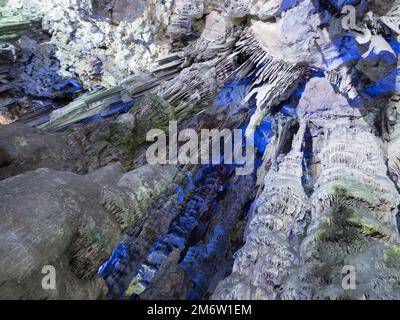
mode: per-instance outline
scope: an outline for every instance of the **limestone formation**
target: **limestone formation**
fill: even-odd
[[[114,5],[116,9],[112,17],[107,13],[107,1],[75,0],[46,1],[36,0],[27,2],[20,0],[15,1],[9,1],[5,7],[1,8],[1,12],[7,17],[16,14],[29,15],[43,19],[43,26],[51,32],[52,36],[51,43],[57,47],[56,55],[61,64],[61,72],[64,77],[69,78],[77,74],[82,82],[87,85],[101,84],[107,86],[117,85],[118,81],[134,72],[148,68],[159,54],[166,50],[166,44],[161,41],[173,9],[172,1],[167,1],[163,4],[153,1],[147,2],[145,6],[142,1],[131,1],[117,0]],[[126,5],[129,5],[137,11],[126,10]]]
[[[271,0],[0,0],[0,231],[0,298],[45,299],[297,299],[400,299],[400,213],[400,84],[399,79],[400,1]],[[150,165],[146,157],[148,132],[153,129],[165,130],[167,142],[175,141],[168,131],[170,121],[177,122],[178,129],[198,132],[202,129],[236,130],[248,140],[234,149],[245,151],[252,136],[254,158],[249,175],[234,175],[241,162],[224,163],[228,142],[218,154],[221,163]],[[42,267],[51,265],[57,270],[57,290],[41,289]],[[174,150],[168,145],[158,151],[168,153]],[[204,144],[212,146],[219,138],[213,138]],[[176,148],[181,152],[185,142],[180,140]]]
[[[308,200],[303,189],[301,178],[303,174],[301,148],[306,124],[303,121],[294,140],[291,152],[283,158],[277,169],[271,169],[265,177],[263,190],[258,196],[247,227],[245,238],[246,243],[235,255],[235,260],[231,276],[219,284],[212,297],[218,299],[243,299],[247,300],[262,299],[276,299],[280,297],[278,289],[284,282],[289,273],[291,268],[299,264],[299,247],[301,239],[305,232],[305,228],[308,218]]]
[[[10,299],[42,299],[46,298],[59,299],[91,299],[102,298],[106,292],[104,282],[96,276],[98,269],[106,261],[112,250],[122,238],[122,233],[125,229],[134,225],[146,213],[145,208],[167,187],[175,175],[174,167],[159,168],[148,166],[126,173],[120,164],[113,164],[83,176],[44,168],[24,173],[4,180],[0,182],[2,208],[0,210],[2,218],[1,233],[2,244],[1,251],[4,257],[0,266],[0,297]],[[57,273],[57,290],[45,290],[41,288],[42,268],[47,265],[53,266]]]
[[[19,123],[15,123],[7,125],[0,126],[0,133],[1,137],[0,144],[0,149],[2,154],[2,158],[7,160],[0,161],[0,180],[24,172],[39,169],[37,168],[46,167],[62,171],[70,171],[78,173],[84,173],[87,169],[86,163],[83,150],[70,145],[67,138],[61,135],[45,135],[38,130]]]
[[[381,142],[376,137],[358,111],[350,108],[345,100],[338,97],[329,103],[330,108],[315,116],[306,116],[316,127],[324,116],[330,119],[323,138],[325,142],[317,153],[321,167],[311,199],[311,220],[306,236],[301,245],[302,265],[294,271],[284,288],[283,298],[309,298],[324,299],[328,296],[332,299],[398,299],[399,290],[389,284],[397,281],[398,275],[396,268],[389,262],[399,243],[396,215],[399,197],[395,187],[386,174]],[[310,97],[301,101],[299,107],[306,114],[314,110],[313,106],[328,104],[326,98],[316,100],[311,94],[314,85],[331,97],[334,92],[329,88],[323,89],[325,85],[323,80],[310,82],[303,96]],[[341,278],[339,274],[346,265],[354,266],[357,272],[357,284],[355,289],[350,291],[343,288]],[[378,284],[380,290],[375,290]]]
[[[280,161],[277,171],[270,169],[265,178],[264,189],[260,194],[248,227],[245,246],[237,252],[232,274],[217,287],[213,297],[221,299],[398,299],[398,291],[388,283],[398,282],[398,273],[391,263],[399,244],[396,216],[398,201],[398,193],[393,183],[386,175],[382,145],[358,110],[350,107],[345,98],[336,94],[326,79],[313,78],[307,85],[298,106],[301,120],[298,132],[293,141],[292,151]],[[319,161],[312,197],[307,197],[301,181],[303,175],[301,146],[305,143],[304,134],[306,125],[311,131],[313,152]],[[357,285],[355,290],[345,290],[342,286],[342,269],[349,264],[357,270]],[[374,290],[378,283],[379,291]]]

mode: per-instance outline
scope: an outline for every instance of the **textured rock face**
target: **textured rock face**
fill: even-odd
[[[107,86],[114,85],[120,80],[134,72],[148,68],[165,48],[163,43],[156,44],[153,40],[161,40],[168,22],[169,16],[173,14],[171,1],[166,1],[163,5],[154,1],[145,2],[140,0],[136,1],[96,1],[86,0],[82,1],[72,0],[67,2],[63,1],[47,1],[35,0],[33,1],[11,1],[2,10],[3,14],[21,13],[43,18],[44,28],[49,30],[52,35],[51,41],[57,48],[56,55],[61,64],[61,72],[64,77],[74,77],[77,73],[80,80],[87,85],[99,84]]]
[[[31,299],[55,298],[60,299],[95,299],[104,297],[106,287],[102,279],[96,277],[98,269],[111,253],[113,247],[121,240],[122,232],[144,216],[146,206],[167,187],[176,170],[172,167],[165,168],[146,166],[125,174],[121,165],[113,164],[84,176],[46,169],[40,169],[26,173],[1,181],[0,185],[2,206],[0,212],[2,218],[1,235],[3,258],[0,267],[0,294],[2,298],[14,299],[18,298]],[[56,272],[57,290],[43,290],[41,286],[42,275],[40,270],[47,265],[54,266]]]
[[[304,231],[308,216],[307,207],[308,202],[301,183],[302,169],[301,141],[304,134],[305,127],[303,123],[292,147],[292,151],[284,158],[277,168],[269,171],[264,180],[265,187],[257,199],[245,235],[246,243],[235,255],[235,260],[232,275],[219,284],[212,297],[216,299],[278,299],[278,292],[274,291],[282,284],[289,273],[289,269],[299,263],[299,243]]]
[[[96,191],[96,186],[77,175],[41,169],[1,181],[2,220],[1,235],[3,244],[1,249],[4,256],[1,266],[0,290],[2,298],[64,298],[71,299],[101,297],[104,286],[100,280],[92,281],[83,280],[95,276],[97,270],[90,270],[94,261],[106,258],[107,252],[117,241],[119,232],[117,224],[109,217],[101,206]],[[44,265],[53,265],[56,269],[59,286],[57,291],[50,290],[46,291],[41,288],[41,270]],[[79,266],[74,262],[78,259],[90,259]],[[25,201],[18,206],[15,201],[22,195]],[[91,252],[89,256],[83,252],[90,248]],[[86,274],[85,266],[89,267]]]
[[[396,216],[399,197],[393,182],[387,177],[387,169],[384,162],[382,143],[374,134],[359,112],[349,107],[345,99],[337,97],[336,102],[331,101],[329,110],[323,111],[319,117],[332,119],[325,127],[325,142],[317,156],[321,162],[321,171],[316,181],[315,190],[311,198],[311,222],[307,230],[307,235],[301,246],[303,264],[289,279],[284,291],[284,298],[296,298],[300,297],[324,299],[328,297],[334,298],[373,299],[398,299],[398,290],[389,284],[398,282],[398,273],[388,261],[388,252],[396,251],[399,244]],[[349,292],[343,289],[339,274],[344,264],[356,267],[358,279],[356,289]],[[300,110],[317,126],[320,120],[306,114],[310,112],[308,107],[316,104],[323,107],[325,99],[302,100],[299,105]],[[309,92],[305,91],[304,95],[310,94],[314,85],[328,93],[323,87],[328,85],[325,80],[311,81]],[[308,285],[300,285],[306,278],[311,280]],[[329,286],[319,285],[323,280],[328,282]],[[332,89],[328,96],[334,96]],[[321,266],[317,271],[315,265]],[[377,284],[380,290],[374,289]],[[324,273],[324,265],[328,267]]]
[[[314,78],[308,82],[298,105],[299,127],[290,152],[274,163],[264,179],[264,189],[258,198],[245,236],[246,244],[237,252],[232,274],[218,285],[213,298],[222,299],[398,299],[398,287],[391,284],[398,283],[398,271],[393,263],[399,243],[396,217],[399,197],[397,189],[387,173],[385,148],[388,148],[389,169],[397,182],[398,175],[396,95],[387,103],[381,100],[381,112],[388,112],[389,130],[389,142],[387,146],[379,131],[381,127],[376,125],[373,107],[367,105],[359,109],[350,107],[346,97],[336,93],[326,79]],[[346,290],[343,284],[343,270],[348,266],[353,267],[357,277],[354,290]],[[376,75],[370,66],[362,69],[370,79]],[[348,82],[335,87],[343,93],[341,86],[348,92],[352,84]],[[328,69],[327,78],[333,85],[337,83]],[[307,63],[314,63],[312,59],[306,58]],[[368,64],[368,59],[357,65]],[[270,39],[263,44],[272,45]],[[272,153],[276,152],[276,147],[272,145]],[[271,150],[264,161],[270,159]],[[306,152],[312,156],[304,159]]]
[[[394,184],[388,177],[383,155],[383,145],[363,118],[358,109],[351,108],[345,98],[335,93],[327,80],[313,77],[308,83],[299,104],[299,115],[303,120],[295,137],[291,152],[281,160],[276,171],[272,169],[265,177],[264,188],[258,199],[253,215],[249,223],[245,246],[237,252],[232,275],[218,285],[213,297],[220,299],[382,299],[398,299],[398,290],[390,284],[398,282],[398,272],[389,261],[391,254],[398,250],[399,240],[396,219],[399,196]],[[307,199],[301,182],[302,170],[300,149],[306,124],[311,132],[313,151],[319,164],[315,172],[314,193]],[[357,285],[355,290],[345,290],[342,286],[342,268],[347,265],[354,266],[357,272]],[[380,290],[374,289],[377,284]]]
[[[400,153],[400,99],[398,73],[400,1],[378,1],[180,0],[176,1],[138,0],[17,0],[0,3],[0,211],[0,254],[0,298],[22,298],[259,299],[399,299],[400,265],[399,221]],[[234,165],[146,165],[146,132],[155,128],[167,130],[170,121],[177,121],[180,129],[240,128],[245,135],[256,135],[256,169],[247,176],[234,176]],[[56,291],[41,290],[41,267],[55,265],[59,283]],[[355,288],[347,289],[343,282],[347,271],[354,277]]]
[[[1,137],[0,144],[1,155],[0,168],[0,180],[20,173],[26,171],[34,170],[43,167],[48,167],[56,170],[71,171],[84,173],[86,165],[84,158],[83,151],[68,145],[67,139],[61,135],[45,135],[41,132],[25,125],[15,123],[5,126],[0,126],[0,133]]]

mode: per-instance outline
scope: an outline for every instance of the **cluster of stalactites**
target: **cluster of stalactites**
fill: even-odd
[[[250,29],[245,29],[237,43],[235,51],[231,57],[238,56],[244,58],[244,61],[233,73],[236,79],[251,78],[249,86],[249,91],[243,102],[247,102],[255,97],[257,108],[249,123],[248,129],[255,129],[272,108],[280,103],[290,97],[304,79],[307,73],[307,69],[294,63],[288,62],[274,58],[262,45],[257,39]]]

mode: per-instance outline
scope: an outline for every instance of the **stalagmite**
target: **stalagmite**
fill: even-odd
[[[283,158],[278,168],[269,170],[265,177],[264,188],[258,197],[247,227],[245,238],[246,243],[236,254],[232,274],[220,283],[211,298],[224,300],[233,299],[277,299],[280,295],[277,289],[283,284],[292,267],[299,264],[299,246],[307,221],[308,200],[302,187],[301,178],[303,174],[302,167],[302,158],[301,147],[306,124],[303,121],[293,141],[292,151]]]
[[[345,99],[335,94],[327,80],[314,78],[307,85],[299,105],[301,123],[297,134],[294,138],[292,151],[279,162],[278,170],[271,168],[265,178],[264,187],[249,223],[245,246],[237,252],[232,275],[219,284],[213,297],[220,299],[324,299],[328,296],[332,299],[351,298],[391,299],[398,298],[398,292],[385,282],[398,281],[398,275],[392,261],[400,243],[395,215],[398,204],[398,193],[393,183],[387,176],[381,150],[382,146],[358,111],[350,107]],[[313,151],[320,163],[312,196],[308,199],[304,192],[301,180],[302,175],[301,148],[306,125],[312,130]],[[355,290],[347,291],[342,288],[341,271],[348,265],[356,267],[359,284]],[[269,215],[278,214],[289,219],[286,223],[277,218],[271,219],[263,218],[263,209]],[[286,181],[292,193],[286,198],[282,189],[280,179]],[[297,153],[299,157],[295,166],[288,161]],[[297,184],[287,178],[289,171],[296,178]],[[367,259],[375,259],[375,264],[359,263]],[[283,246],[283,239],[287,239],[290,250]],[[379,283],[380,291],[375,290],[375,283]],[[323,132],[319,130],[328,119]],[[323,281],[327,281],[329,286],[322,285]],[[274,254],[265,253],[272,249]],[[274,266],[281,266],[275,272]],[[284,201],[280,205],[274,201]],[[306,230],[307,218],[310,222]],[[275,259],[269,262],[271,255]]]

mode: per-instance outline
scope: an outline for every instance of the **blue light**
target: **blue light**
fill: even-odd
[[[183,202],[185,195],[185,193],[182,187],[178,185],[176,188],[176,191],[178,195],[178,204],[181,204]]]
[[[288,116],[297,116],[298,112],[297,108],[293,106],[290,104],[285,104],[281,107],[280,111],[283,115]],[[304,88],[303,89],[304,91]],[[301,97],[301,94],[300,95]]]
[[[53,85],[52,84],[52,89],[58,91],[64,91],[61,93],[66,94],[68,94],[77,92],[81,90],[82,90],[82,88],[80,84],[77,80],[71,79],[65,79]]]
[[[386,39],[386,40],[389,44],[395,53],[395,54],[397,57],[400,53],[400,44],[394,37],[388,36]]]
[[[129,101],[131,102],[123,103],[122,102],[115,105],[112,105],[109,110],[101,112],[100,115],[102,117],[107,117],[116,113],[119,113],[127,111],[131,109],[134,103],[134,101]]]
[[[334,41],[333,42],[334,47],[335,45],[337,52],[338,50],[339,55],[331,60],[328,62],[333,64],[335,62],[333,60],[339,59],[340,60],[340,64],[348,63],[357,61],[361,59],[362,59],[362,55],[360,51],[359,47],[354,37],[349,35],[347,35]]]
[[[372,97],[377,97],[382,95],[386,95],[393,94],[399,89],[399,85],[397,84],[396,79],[399,74],[399,69],[395,69],[397,70],[394,70],[388,75],[378,80],[373,84],[367,87],[363,90],[363,92]]]
[[[359,0],[327,0],[327,1],[330,5],[334,6],[339,9],[341,9],[346,5],[357,5],[359,2]]]
[[[270,141],[271,137],[270,134],[272,129],[272,125],[273,121],[271,117],[266,117],[261,123],[257,129],[256,130],[254,136],[254,143],[258,151],[263,154],[265,151],[266,147]]]
[[[110,258],[99,268],[98,273],[101,277],[105,278],[109,276],[115,269],[123,258],[127,257],[128,254],[126,245],[122,243],[120,243],[114,250]]]
[[[286,11],[296,6],[301,2],[304,0],[282,0],[281,3],[279,13],[281,14]]]

